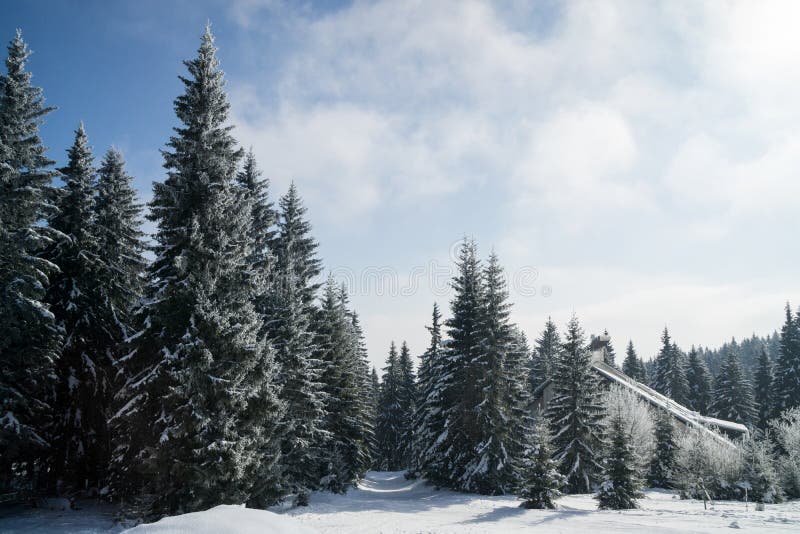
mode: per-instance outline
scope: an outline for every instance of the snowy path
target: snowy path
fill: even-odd
[[[513,497],[487,497],[437,490],[420,481],[407,481],[401,472],[370,472],[360,486],[344,495],[315,492],[308,507],[283,511],[285,516],[292,517],[315,532],[344,534],[361,533],[455,533],[459,534],[533,532],[582,534],[603,533],[644,533],[648,534],[724,532],[728,528],[761,533],[800,533],[800,501],[768,506],[764,512],[745,511],[744,503],[727,501],[715,503],[712,509],[705,511],[701,501],[681,501],[668,492],[648,491],[640,509],[622,512],[598,511],[594,500],[588,495],[567,496],[559,499],[560,511],[525,510],[518,507],[519,501]],[[0,512],[0,533],[65,533],[106,534],[119,532],[123,528],[113,523],[114,507],[88,503],[81,511],[34,510],[7,510]],[[287,532],[276,528],[265,512],[262,527],[245,531],[258,533]],[[241,533],[247,522],[226,519],[227,531]],[[219,533],[211,522],[206,526],[212,530],[198,529],[195,521],[192,528],[184,531],[196,534],[207,532]]]
[[[668,492],[648,491],[640,510],[620,512],[596,511],[596,502],[589,495],[567,496],[559,500],[561,509],[557,511],[524,510],[518,507],[519,501],[513,497],[487,497],[436,490],[422,482],[406,480],[401,472],[370,472],[358,489],[352,490],[346,495],[313,494],[310,507],[285,512],[322,533],[496,533],[533,531],[559,533],[622,532],[656,534],[660,533],[715,532],[729,528],[761,533],[800,532],[800,501],[770,506],[763,512],[754,512],[752,504],[746,512],[743,502],[715,502],[712,510],[704,511],[702,501],[681,501]]]

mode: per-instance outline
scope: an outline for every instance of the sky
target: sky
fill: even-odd
[[[327,271],[348,285],[364,326],[371,359],[380,368],[390,342],[407,340],[414,355],[424,351],[433,301],[448,309],[453,253],[464,236],[475,237],[484,259],[494,250],[507,270],[514,320],[534,340],[549,315],[561,326],[575,312],[589,335],[608,330],[619,354],[631,339],[642,357],[653,357],[665,325],[680,346],[716,346],[733,337],[768,334],[781,326],[786,300],[800,305],[800,43],[798,2],[597,1],[462,1],[282,2],[276,0],[77,2],[31,0],[5,3],[0,21],[0,38],[10,40],[18,27],[34,52],[28,65],[54,111],[41,130],[51,157],[62,165],[78,121],[83,120],[98,159],[109,145],[123,150],[143,200],[149,200],[153,182],[164,180],[161,152],[176,122],[171,103],[181,90],[182,61],[194,57],[206,20],[211,22],[226,77],[235,135],[243,147],[252,147],[277,199],[293,180],[304,198]]]

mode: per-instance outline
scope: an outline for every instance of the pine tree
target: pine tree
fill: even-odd
[[[755,384],[754,388],[755,398],[755,403],[757,411],[757,425],[759,429],[766,430],[774,412],[773,405],[773,384],[772,365],[768,354],[765,347],[762,346],[755,375]]]
[[[306,209],[293,182],[287,193],[280,199],[277,219],[278,233],[273,242],[272,249],[276,255],[279,270],[286,270],[286,265],[291,265],[294,272],[294,278],[302,297],[305,306],[311,308],[321,285],[313,280],[322,272],[322,262],[316,255],[318,244],[311,235],[311,224],[305,219]]]
[[[467,408],[471,413],[473,426],[464,429],[467,434],[467,450],[465,467],[460,479],[460,488],[467,491],[474,491],[484,494],[504,494],[513,488],[513,465],[508,451],[510,423],[506,412],[505,395],[509,382],[506,372],[506,361],[512,342],[510,326],[508,320],[510,306],[507,301],[508,294],[502,270],[497,255],[492,253],[483,274],[483,298],[479,301],[481,308],[478,313],[480,335],[479,346],[472,353],[472,357],[468,362],[467,390],[474,396],[467,399]]]
[[[415,417],[415,456],[413,476],[423,475],[432,480],[441,478],[442,463],[443,458],[436,456],[436,444],[445,427],[442,392],[446,382],[445,367],[445,354],[442,343],[441,318],[438,305],[434,302],[432,314],[431,325],[426,327],[431,337],[430,344],[421,358],[418,376],[419,401]]]
[[[43,462],[49,450],[53,410],[51,403],[55,378],[55,364],[61,344],[61,335],[53,315],[44,301],[49,276],[57,272],[57,267],[39,256],[40,252],[61,237],[54,229],[40,223],[54,213],[52,179],[59,174],[50,168],[54,163],[48,159],[37,131],[44,118],[53,108],[45,107],[41,89],[31,85],[31,74],[24,69],[30,53],[20,31],[7,47],[6,75],[0,75],[0,415],[0,490],[11,487],[34,487],[40,485],[37,475],[45,472]]]
[[[711,404],[711,414],[720,419],[741,423],[750,426],[756,419],[751,382],[744,375],[736,352],[730,351],[715,380],[714,393],[714,398]]]
[[[786,410],[800,405],[800,319],[793,316],[789,302],[785,309],[786,318],[780,334],[780,346],[779,355],[775,367],[775,416]]]
[[[686,368],[686,378],[688,386],[688,401],[687,406],[693,410],[703,414],[708,414],[711,400],[711,381],[710,374],[706,365],[693,345],[688,356]]]
[[[646,379],[644,367],[637,356],[633,343],[629,340],[626,350],[626,357],[623,363],[622,369],[624,373],[633,379],[642,382]]]
[[[60,410],[54,430],[54,448],[53,479],[59,490],[98,490],[104,478],[109,456],[107,423],[115,358],[113,350],[124,337],[125,331],[120,328],[103,283],[111,283],[113,276],[99,255],[98,230],[94,206],[95,174],[93,158],[82,123],[76,131],[74,143],[68,151],[69,163],[62,171],[65,184],[58,201],[59,212],[49,222],[51,227],[68,237],[47,250],[47,258],[60,267],[60,272],[52,278],[47,299],[59,325],[65,334],[65,340],[56,369],[58,378],[54,403]]]
[[[551,377],[552,370],[560,348],[561,341],[555,324],[549,316],[545,326],[540,336],[536,341],[534,350],[531,377],[531,386],[534,391],[537,388]]]
[[[373,437],[368,405],[363,394],[363,387],[367,380],[366,366],[362,363],[357,334],[352,322],[352,317],[346,306],[346,294],[329,278],[325,288],[317,322],[318,358],[322,363],[322,383],[326,401],[325,410],[324,428],[328,435],[321,461],[321,487],[334,492],[343,492],[363,475],[371,464],[370,447]]]
[[[609,341],[608,341],[604,355],[604,362],[612,367],[616,367],[616,354],[614,349],[607,329],[604,331],[604,335],[609,337]]]
[[[477,257],[477,247],[474,241],[465,239],[459,250],[456,264],[457,274],[451,283],[455,294],[451,304],[452,317],[445,322],[448,334],[442,368],[438,374],[437,384],[440,406],[437,418],[445,423],[428,454],[427,476],[436,484],[454,488],[461,488],[466,465],[473,457],[479,439],[475,436],[478,431],[477,415],[475,408],[483,394],[477,388],[477,374],[480,370],[472,364],[481,349],[484,333],[481,309],[484,297],[480,263]]]
[[[567,491],[574,493],[591,490],[592,484],[597,478],[602,468],[600,464],[600,451],[602,444],[604,410],[600,397],[600,386],[595,374],[591,370],[590,356],[582,329],[576,316],[573,316],[568,324],[560,355],[556,362],[553,372],[553,397],[546,409],[546,413],[554,430],[555,459],[560,462],[561,471],[567,478]]]
[[[596,497],[599,502],[599,508],[617,510],[638,508],[637,500],[644,497],[641,491],[641,483],[636,472],[635,463],[635,455],[630,436],[625,429],[624,419],[620,416],[614,416],[611,420],[611,442],[604,468],[603,479]]]
[[[531,351],[524,333],[515,325],[510,326],[510,343],[504,363],[506,380],[506,388],[503,402],[506,413],[506,417],[509,422],[505,447],[511,462],[512,478],[509,483],[510,490],[520,487],[522,474],[524,470],[521,463],[530,438],[534,431],[535,422],[533,418],[534,411],[532,394],[529,387],[529,380],[531,361]]]
[[[393,341],[390,346],[387,362],[382,379],[381,397],[376,429],[376,434],[380,459],[379,465],[381,470],[395,471],[404,468],[403,457],[403,441],[405,431],[402,392],[402,371],[400,367],[396,346]]]
[[[398,395],[402,414],[401,425],[402,431],[399,454],[403,468],[407,468],[411,465],[414,452],[413,445],[415,440],[414,415],[418,396],[416,378],[410,353],[407,343],[402,341],[398,363],[400,380]]]
[[[682,354],[675,344],[671,340],[667,328],[665,328],[662,337],[662,347],[655,361],[655,374],[652,385],[655,390],[670,398],[678,404],[686,404],[688,392],[685,367]]]
[[[555,499],[561,495],[561,489],[565,483],[565,477],[559,472],[557,462],[552,458],[553,454],[552,440],[548,422],[543,418],[538,418],[534,426],[532,438],[524,453],[522,463],[522,480],[520,496],[524,501],[520,507],[531,509],[556,509]]]
[[[206,29],[196,59],[185,62],[190,75],[182,79],[186,92],[175,100],[175,111],[182,124],[168,143],[170,149],[164,152],[167,180],[155,184],[149,217],[159,225],[155,237],[156,260],[150,265],[145,305],[139,313],[142,329],[132,337],[133,350],[126,359],[128,381],[123,389],[116,418],[122,418],[114,460],[123,479],[121,493],[147,481],[145,490],[157,495],[152,510],[157,513],[199,510],[222,503],[246,503],[261,507],[280,498],[280,442],[277,430],[285,408],[277,396],[273,350],[259,334],[261,321],[252,303],[262,281],[251,267],[251,204],[235,182],[236,167],[241,155],[226,125],[229,107],[210,29]],[[142,466],[131,472],[130,465]]]
[[[653,487],[664,488],[669,488],[673,487],[676,460],[676,456],[677,445],[674,433],[674,426],[670,415],[666,413],[660,413],[656,419],[656,425],[654,430],[656,447],[653,457],[650,463],[650,468],[648,474],[648,481]]]

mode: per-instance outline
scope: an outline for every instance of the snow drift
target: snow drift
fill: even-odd
[[[313,534],[317,532],[293,519],[267,511],[248,508],[237,505],[221,505],[208,510],[164,518],[154,523],[141,525],[123,532],[123,534]]]

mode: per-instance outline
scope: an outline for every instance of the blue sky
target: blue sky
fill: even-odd
[[[631,338],[646,358],[656,352],[660,330],[668,324],[680,345],[717,345],[728,338],[767,333],[780,325],[785,300],[800,304],[798,200],[800,196],[800,38],[794,28],[800,9],[794,2],[554,2],[406,1],[291,3],[267,0],[242,0],[231,2],[15,2],[4,7],[0,33],[7,42],[19,26],[34,53],[29,65],[50,104],[58,107],[42,130],[52,157],[62,163],[77,121],[83,120],[98,156],[111,144],[123,150],[143,198],[149,199],[152,180],[163,180],[160,153],[175,123],[171,103],[180,90],[181,61],[194,55],[205,20],[211,20],[228,82],[235,131],[243,146],[253,146],[276,196],[294,179],[305,198],[327,268],[352,285],[354,303],[363,318],[373,361],[381,361],[390,340],[408,339],[415,353],[424,349],[431,302],[448,303],[449,293],[429,277],[450,265],[452,245],[465,235],[476,237],[485,256],[493,247],[509,271],[515,320],[534,338],[549,314],[561,325],[576,311],[589,333],[609,330],[619,350]],[[370,281],[377,276],[388,286],[379,291]]]

